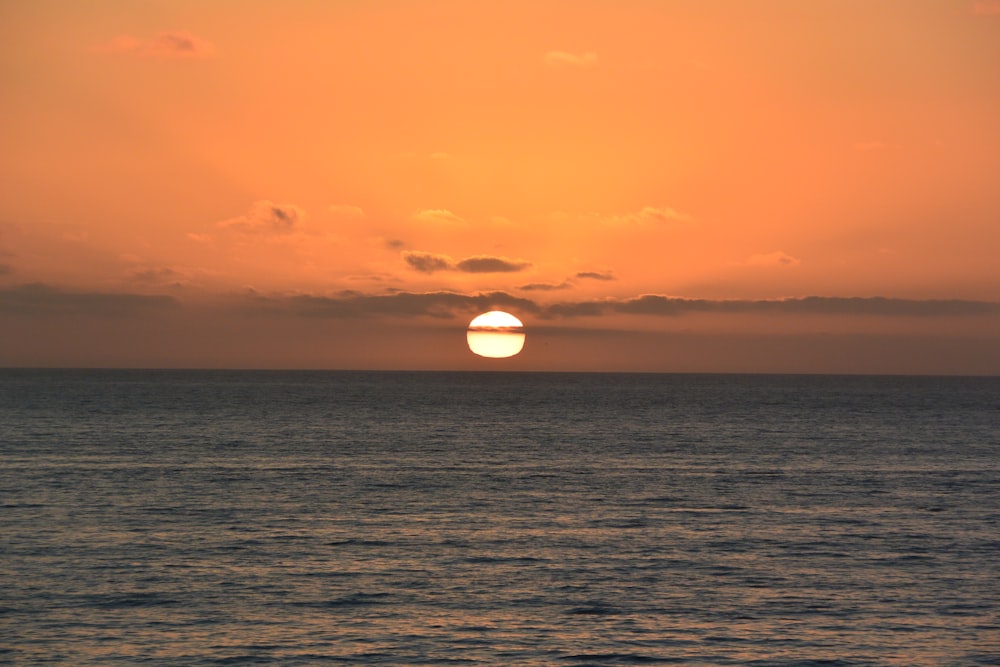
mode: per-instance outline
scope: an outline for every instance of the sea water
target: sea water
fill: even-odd
[[[971,665],[1000,663],[1000,378],[583,374],[0,370],[0,660],[15,664],[123,665],[316,664],[467,665]]]

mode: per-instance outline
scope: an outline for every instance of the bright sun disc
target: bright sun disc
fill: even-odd
[[[470,350],[480,356],[491,358],[504,358],[514,356],[522,350],[525,339],[522,322],[511,314],[501,311],[491,311],[478,316],[471,321],[467,333],[467,340]]]

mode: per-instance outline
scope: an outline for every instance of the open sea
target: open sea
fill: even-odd
[[[0,663],[19,665],[555,665],[1000,665],[1000,378],[509,373],[0,370]]]

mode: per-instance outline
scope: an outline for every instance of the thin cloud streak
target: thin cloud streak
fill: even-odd
[[[144,314],[178,306],[178,302],[171,296],[112,292],[82,292],[69,291],[39,283],[34,283],[0,289],[0,314],[9,315],[29,315],[74,314],[104,316],[124,316]]]
[[[694,222],[694,218],[688,214],[666,206],[661,207],[645,206],[639,210],[619,215],[614,215],[604,218],[605,224],[618,225],[657,226],[676,225]]]
[[[261,200],[254,203],[246,215],[219,222],[218,227],[247,234],[289,234],[295,231],[305,217],[305,212],[293,204],[276,204],[268,200]]]
[[[530,266],[530,263],[522,260],[514,260],[503,257],[497,257],[481,255],[464,259],[458,262],[455,266],[456,270],[469,273],[506,273],[523,271]]]
[[[631,299],[560,303],[546,307],[544,313],[548,316],[570,317],[583,316],[597,316],[612,313],[674,317],[692,313],[813,315],[882,316],[914,316],[921,317],[970,316],[1000,314],[1000,303],[962,300],[915,300],[881,297],[820,297],[814,296],[772,300],[712,300],[679,298],[660,295],[642,295]]]
[[[402,253],[403,260],[413,269],[423,273],[433,273],[439,271],[454,271],[468,273],[507,273],[523,271],[531,266],[530,262],[495,256],[479,255],[470,257],[457,261],[446,255],[414,251],[406,251]]]
[[[414,214],[414,219],[420,222],[430,224],[464,224],[466,220],[446,209],[424,209]]]
[[[576,67],[590,67],[596,65],[598,61],[597,54],[592,52],[574,53],[563,51],[549,51],[544,54],[543,59],[544,64],[551,68]]]
[[[612,273],[608,272],[582,271],[575,274],[575,277],[579,279],[585,279],[601,281],[615,281],[616,277]]]
[[[760,267],[791,267],[801,264],[801,260],[781,251],[777,251],[769,253],[756,254],[748,258],[745,263],[749,266]]]
[[[572,283],[565,281],[561,283],[531,283],[519,286],[517,289],[523,291],[537,291],[542,292],[564,290],[573,287]]]
[[[126,55],[142,57],[180,59],[197,59],[211,57],[214,52],[214,45],[207,41],[194,35],[187,31],[163,31],[147,41],[131,35],[120,35],[90,50],[94,52],[116,55]]]

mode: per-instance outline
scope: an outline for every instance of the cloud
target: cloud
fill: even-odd
[[[520,286],[516,289],[524,291],[554,291],[568,289],[572,287],[571,283],[565,280],[564,282],[555,284],[549,283],[531,283]]]
[[[693,217],[669,207],[657,207],[647,206],[637,211],[605,218],[606,223],[618,225],[626,225],[626,224],[647,226],[675,224],[693,222]]]
[[[8,264],[0,263],[0,276],[12,275],[14,269]]]
[[[503,257],[499,257],[480,255],[461,260],[454,267],[459,271],[473,273],[514,272],[519,272],[531,266],[529,262],[518,260],[514,260]]]
[[[0,289],[0,313],[5,314],[29,315],[50,314],[78,314],[108,316],[132,315],[176,306],[177,302],[171,296],[124,293],[92,292],[77,292],[64,290],[40,283],[35,283]]]
[[[439,291],[426,293],[400,292],[382,295],[368,295],[355,292],[346,292],[332,297],[309,295],[302,295],[286,297],[266,297],[252,295],[248,304],[252,309],[261,309],[279,312],[286,311],[302,315],[325,317],[352,317],[385,315],[405,317],[426,316],[443,319],[449,319],[463,313],[483,312],[493,309],[509,309],[524,313],[539,313],[540,307],[531,300],[514,296],[504,292],[493,292],[470,294]]]
[[[406,243],[400,239],[386,239],[384,242],[385,247],[388,249],[399,249],[405,247]]]
[[[615,276],[609,272],[601,272],[585,271],[583,272],[578,272],[574,277],[581,279],[586,279],[602,281],[612,281],[616,280]]]
[[[554,304],[543,309],[542,316],[555,317],[599,316],[609,313],[674,317],[694,313],[866,316],[916,316],[920,317],[967,316],[1000,314],[1000,303],[960,300],[914,300],[880,297],[807,297],[767,300],[716,300],[692,299],[648,294],[622,300],[612,299],[583,302],[571,302]]]
[[[465,258],[457,262],[447,255],[413,251],[406,251],[401,254],[405,262],[412,268],[420,272],[429,273],[440,271],[455,271],[469,273],[505,273],[521,271],[531,266],[529,262],[494,256],[480,255]]]
[[[776,251],[770,253],[753,255],[746,260],[745,264],[749,266],[762,267],[783,267],[798,266],[802,261],[781,251]]]
[[[209,56],[213,50],[213,45],[185,31],[175,31],[161,33],[147,43],[145,50],[147,55],[162,57],[195,58]]]
[[[445,209],[425,209],[417,212],[414,216],[414,219],[420,222],[431,224],[450,223],[465,223],[463,219],[450,211]]]
[[[1000,0],[979,0],[973,4],[972,9],[973,14],[984,16],[1000,16]]]
[[[288,234],[296,231],[296,226],[306,217],[303,210],[289,203],[280,205],[266,200],[262,200],[254,203],[246,215],[217,223],[219,227],[249,234]]]
[[[365,213],[363,209],[357,206],[340,204],[336,204],[328,206],[328,211],[335,216],[341,218],[361,219],[365,217]]]
[[[454,266],[453,260],[449,257],[445,255],[440,255],[424,252],[406,251],[402,253],[403,260],[412,268],[417,271],[424,273],[432,273],[438,271],[453,270]]]
[[[130,55],[143,57],[181,59],[196,59],[210,57],[214,52],[214,46],[209,42],[198,37],[187,31],[165,31],[146,41],[130,35],[121,35],[93,48],[92,51],[100,53]]]
[[[375,316],[382,315],[448,318],[469,312],[508,308],[515,312],[533,315],[539,319],[589,318],[617,314],[656,317],[680,317],[691,314],[745,314],[789,316],[832,315],[862,317],[967,317],[1000,315],[1000,303],[962,300],[914,300],[879,297],[807,297],[767,300],[716,300],[683,298],[651,294],[622,299],[609,299],[546,304],[500,291],[469,294],[441,291],[425,293],[397,292],[376,295],[346,290],[334,296],[301,295],[272,297],[250,294],[244,307],[256,310],[297,313],[303,315],[328,317]]]
[[[182,272],[169,267],[146,267],[132,270],[128,275],[130,281],[138,284],[151,285],[166,285],[177,286],[185,282],[187,276]]]
[[[590,67],[596,65],[598,61],[597,55],[592,52],[586,52],[577,54],[563,51],[548,51],[543,56],[543,61],[546,66],[553,68],[580,67]]]

